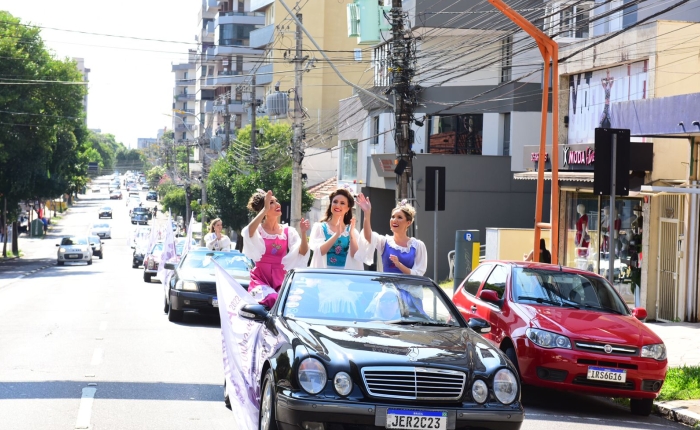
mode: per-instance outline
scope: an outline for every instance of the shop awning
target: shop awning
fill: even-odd
[[[594,183],[594,172],[580,172],[560,171],[558,174],[559,182],[583,182]],[[538,171],[530,171],[524,172],[514,173],[513,177],[517,180],[537,180]],[[552,172],[544,172],[544,178],[551,181],[552,176]]]

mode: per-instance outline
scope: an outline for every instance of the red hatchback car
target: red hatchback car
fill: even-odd
[[[648,416],[665,379],[667,368],[666,349],[661,339],[641,322],[648,315],[642,307],[631,311],[607,280],[593,273],[554,265],[511,261],[485,261],[470,273],[454,294],[453,301],[466,319],[477,316],[491,323],[491,332],[483,335],[507,355],[518,369],[523,383],[538,386],[604,396],[631,398],[631,413]]]

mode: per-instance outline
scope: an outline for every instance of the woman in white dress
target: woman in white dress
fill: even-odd
[[[231,247],[231,243],[229,237],[222,234],[222,221],[220,218],[216,218],[210,222],[209,229],[209,233],[203,237],[206,245],[208,249],[215,251],[230,251]]]

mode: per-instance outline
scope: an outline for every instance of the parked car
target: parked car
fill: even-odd
[[[164,312],[167,312],[169,321],[182,321],[184,311],[198,311],[202,312],[213,311],[219,306],[216,295],[216,281],[213,261],[215,261],[238,281],[247,290],[250,280],[250,271],[254,266],[253,262],[239,251],[224,252],[220,251],[212,251],[206,248],[197,248],[189,251],[177,265],[167,261],[165,268],[176,271],[168,284],[164,285],[165,301]]]
[[[108,217],[112,220],[112,208],[109,206],[102,206],[98,211],[98,218]]]
[[[103,259],[104,255],[104,251],[103,244],[100,237],[93,235],[87,237],[90,244],[92,249],[93,255],[99,257],[99,259]]]
[[[60,243],[56,244],[58,248],[57,255],[57,266],[63,266],[66,261],[73,262],[78,262],[82,261],[90,265],[92,264],[92,250],[87,237],[85,236],[66,236],[61,239]]]
[[[148,208],[143,207],[134,207],[131,212],[131,224],[140,224],[147,225],[149,218],[152,216]]]
[[[262,325],[262,331],[248,348],[254,363],[260,363],[260,429],[292,428],[295,423],[305,422],[308,428],[439,428],[520,429],[525,415],[520,400],[520,385],[513,365],[504,354],[477,333],[489,332],[488,322],[476,317],[466,322],[444,292],[428,278],[401,274],[323,269],[301,269],[289,272],[281,288],[276,305],[269,312],[263,305],[244,305],[237,315]],[[229,387],[226,382],[224,392],[227,397]]]
[[[150,283],[152,278],[157,275],[158,270],[160,263],[160,257],[163,251],[163,242],[157,242],[145,256],[143,264],[144,266],[144,273],[143,278],[145,283]],[[175,240],[176,248],[176,255],[180,256],[183,250],[186,238],[178,238]],[[195,244],[194,239],[191,245]]]
[[[101,238],[111,238],[111,227],[108,223],[104,222],[97,222],[92,224],[91,229],[90,227],[89,235],[93,235],[97,236]]]
[[[137,268],[140,266],[144,265],[144,260],[147,250],[146,248],[147,244],[145,243],[140,243],[132,247],[134,249],[132,257],[132,268]]]
[[[94,193],[100,193],[101,191],[101,187],[99,185],[95,184],[94,183],[91,187],[91,191]]]
[[[485,319],[491,324],[492,330],[485,337],[508,356],[518,369],[523,383],[544,387],[602,396],[630,398],[631,413],[648,416],[664,382],[667,369],[666,348],[661,339],[640,321],[646,318],[647,312],[642,308],[629,309],[618,293],[606,279],[590,272],[553,265],[523,262],[485,261],[472,271],[454,294],[453,301],[465,318],[476,316]]]
[[[121,191],[115,190],[110,193],[110,199],[115,199],[120,200],[122,199],[122,195]]]
[[[156,203],[158,199],[158,195],[156,191],[150,191],[147,193],[146,200],[149,201],[149,200],[156,201]]]

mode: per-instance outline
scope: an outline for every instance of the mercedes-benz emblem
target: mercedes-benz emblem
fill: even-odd
[[[604,352],[609,354],[612,353],[613,349],[611,345],[605,345],[604,348]]]

